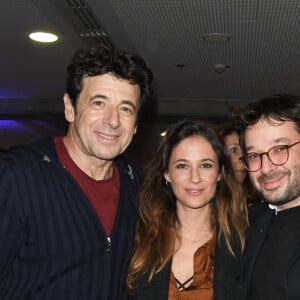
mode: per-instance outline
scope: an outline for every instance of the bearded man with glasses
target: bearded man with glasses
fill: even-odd
[[[243,152],[241,159],[249,173],[250,178],[253,185],[264,200],[264,203],[253,204],[249,211],[249,219],[250,225],[246,235],[246,246],[242,261],[242,280],[247,289],[247,300],[300,300],[300,294],[300,180],[300,102],[298,98],[291,95],[275,95],[241,107],[239,111],[235,112],[235,118],[241,127],[240,141]]]

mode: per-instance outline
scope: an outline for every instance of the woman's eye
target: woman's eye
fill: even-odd
[[[233,153],[236,153],[237,152],[237,148],[232,148],[229,150]]]
[[[240,147],[231,147],[233,148],[229,148],[229,152],[235,154],[241,154],[242,153]]]
[[[212,168],[212,164],[208,163],[205,163],[201,165],[201,168],[207,169],[208,168]]]
[[[177,167],[175,168],[180,169],[187,169],[188,166],[185,164],[179,164],[175,166]]]

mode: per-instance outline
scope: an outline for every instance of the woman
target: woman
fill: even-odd
[[[229,159],[231,164],[231,171],[233,172],[236,179],[243,187],[244,197],[246,197],[246,201],[248,205],[251,205],[252,203],[259,202],[259,197],[256,191],[253,187],[251,183],[248,175],[243,163],[239,158],[243,155],[239,142],[239,131],[237,126],[234,123],[230,122],[225,124],[220,128],[219,133],[225,149],[225,153]]]
[[[238,182],[243,183],[245,179],[246,175],[246,170],[245,170],[243,162],[239,159],[242,155],[242,151],[239,142],[239,136],[238,129],[235,125],[231,123],[227,123],[220,128],[219,134],[222,140],[227,154],[230,160],[232,169],[234,173],[235,177],[238,181]]]
[[[237,279],[239,275],[239,260],[244,244],[243,232],[247,224],[245,203],[239,199],[241,195],[239,185],[226,170],[225,159],[222,145],[217,134],[211,127],[197,120],[184,120],[171,127],[159,146],[156,154],[145,170],[146,174],[139,196],[139,204],[140,218],[137,229],[135,241],[135,251],[128,270],[127,283],[130,294],[130,299],[158,299],[172,300],[176,299],[231,300],[243,300],[243,291]]]

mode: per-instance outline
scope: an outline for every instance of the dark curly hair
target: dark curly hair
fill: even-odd
[[[289,94],[278,94],[267,97],[261,99],[255,102],[250,103],[237,109],[233,112],[233,116],[235,120],[239,126],[240,130],[240,143],[244,154],[245,152],[245,135],[246,129],[250,126],[255,124],[262,119],[282,121],[294,121],[296,130],[300,133],[300,102],[299,97],[294,96]]]
[[[139,85],[141,93],[139,104],[139,111],[145,101],[145,100],[151,96],[151,83],[153,79],[153,75],[151,71],[147,66],[144,60],[140,56],[121,51],[116,51],[104,46],[96,48],[84,49],[77,50],[73,55],[71,63],[67,68],[66,90],[75,108],[76,106],[77,98],[82,90],[82,79],[86,76],[95,76],[110,73],[118,78],[128,80],[130,83]]]

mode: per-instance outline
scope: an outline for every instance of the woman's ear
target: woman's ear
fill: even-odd
[[[167,182],[171,182],[169,174],[166,170],[164,173],[164,177]]]

